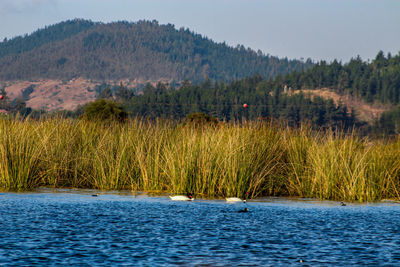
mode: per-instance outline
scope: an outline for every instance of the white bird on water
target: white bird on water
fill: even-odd
[[[246,203],[248,195],[249,195],[249,192],[245,192],[247,193],[245,194],[244,199],[243,199],[236,197],[228,197],[227,196],[226,201],[230,203],[234,203],[241,202]]]
[[[194,199],[193,195],[189,193],[188,192],[186,196],[184,195],[169,196],[171,200],[178,201],[193,201]]]
[[[235,197],[230,197],[225,199],[227,200],[225,201],[232,203],[240,202],[244,202],[245,204],[246,200],[242,200],[241,198]]]

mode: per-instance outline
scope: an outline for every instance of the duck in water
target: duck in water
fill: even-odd
[[[249,212],[249,209],[247,207],[243,209],[238,211],[238,213],[244,213]]]

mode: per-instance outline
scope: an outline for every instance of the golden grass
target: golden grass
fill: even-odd
[[[352,201],[373,201],[386,198],[400,199],[400,139],[393,141],[370,141],[356,136],[330,132],[314,132],[310,128],[290,129],[263,122],[251,122],[238,125],[223,123],[216,126],[195,127],[170,121],[150,121],[135,119],[126,124],[104,124],[72,119],[48,119],[40,121],[0,118],[0,187],[4,190],[28,190],[39,186],[93,188],[104,190],[114,190],[123,189],[177,193],[191,192],[208,196],[241,196],[248,191],[251,197],[264,196],[293,196]]]

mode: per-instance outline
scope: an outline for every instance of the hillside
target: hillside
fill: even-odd
[[[309,95],[317,95],[327,99],[339,100],[349,109],[353,110],[357,118],[370,124],[368,131],[378,134],[387,134],[396,135],[400,134],[400,121],[399,117],[400,103],[400,53],[394,56],[390,54],[385,55],[381,50],[372,61],[364,61],[359,57],[353,58],[349,62],[344,64],[336,61],[329,63],[322,61],[316,64],[311,68],[303,72],[295,72],[270,80],[270,86],[277,86],[289,88],[293,91],[301,90],[302,92],[307,91]],[[321,90],[324,88],[329,88],[329,90]]]
[[[107,24],[78,19],[63,22],[40,29],[29,35],[21,36],[0,42],[0,88],[5,90],[11,100],[23,96],[28,106],[37,109],[43,108],[48,110],[61,109],[73,109],[79,105],[95,99],[93,91],[99,84],[106,83],[112,86],[123,81],[124,85],[131,88],[148,83],[164,82],[177,83],[187,80],[198,82],[208,77],[213,80],[229,81],[257,74],[268,77],[309,68],[312,64],[311,61],[303,62],[296,60],[281,59],[263,54],[240,46],[234,48],[222,43],[217,43],[207,38],[183,28],[178,30],[172,24],[162,25],[155,21],[140,21],[135,23],[119,22]]]
[[[298,71],[311,66],[311,62],[305,63],[295,60],[280,59],[276,57],[266,56],[261,53],[239,46],[235,48],[228,46],[224,43],[217,43],[207,38],[183,28],[177,30],[172,24],[162,25],[155,21],[140,21],[136,23],[120,22],[105,24],[82,20],[72,20],[53,25],[37,31],[30,35],[3,41],[0,45],[0,80],[4,81],[17,80],[37,80],[42,79],[69,80],[77,77],[99,81],[108,80],[136,79],[149,80],[170,80],[181,81],[187,79],[193,81],[200,81],[207,77],[214,80],[234,80],[257,74],[267,77],[273,77],[293,71]]]
[[[16,55],[24,53],[32,50],[46,44],[50,43],[64,40],[75,35],[92,27],[96,25],[96,23],[85,20],[77,19],[75,20],[62,22],[58,24],[49,26],[42,29],[36,31],[30,35],[20,36],[14,38],[9,40],[6,39],[2,42],[0,42],[0,58],[9,55]]]
[[[353,96],[349,94],[340,94],[328,88],[324,88],[320,89],[309,89],[297,90],[293,91],[293,94],[303,94],[310,97],[312,100],[315,96],[322,98],[326,100],[332,100],[337,105],[342,105],[346,107],[348,111],[354,110],[356,117],[361,121],[372,123],[381,117],[382,114],[390,110],[391,105],[385,104],[387,105],[377,103],[373,104],[368,103],[360,98]]]
[[[43,79],[32,81],[21,80],[19,81],[10,81],[0,82],[0,95],[3,88],[6,92],[6,96],[11,100],[14,100],[20,98],[24,99],[28,107],[35,109],[42,109],[50,111],[55,110],[73,110],[79,106],[91,101],[95,100],[100,88],[107,86],[112,87],[116,87],[122,82],[127,87],[132,89],[149,81],[138,80],[106,81],[108,83],[80,78],[75,79],[68,80],[48,79]]]
[[[377,54],[375,59],[371,61],[363,61],[358,57],[350,60],[346,65],[336,61],[329,63],[322,61],[316,64],[311,68],[303,72],[296,72],[288,74],[273,82],[290,87],[294,90],[330,88],[340,95],[348,95],[357,97],[370,104],[378,103],[395,105],[400,104],[400,54],[393,56],[389,53],[386,57],[382,51]]]

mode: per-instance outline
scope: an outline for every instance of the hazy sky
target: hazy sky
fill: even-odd
[[[400,0],[0,0],[0,39],[8,38],[29,33],[39,28],[68,19],[81,18],[105,22],[121,20],[136,21],[141,19],[156,20],[163,24],[172,23],[178,28],[185,27],[219,42],[225,41],[232,46],[242,44],[255,50],[261,49],[264,53],[281,57],[322,59],[329,60],[336,58],[344,62],[359,54],[363,59],[373,59],[379,50],[397,55],[400,50]]]

